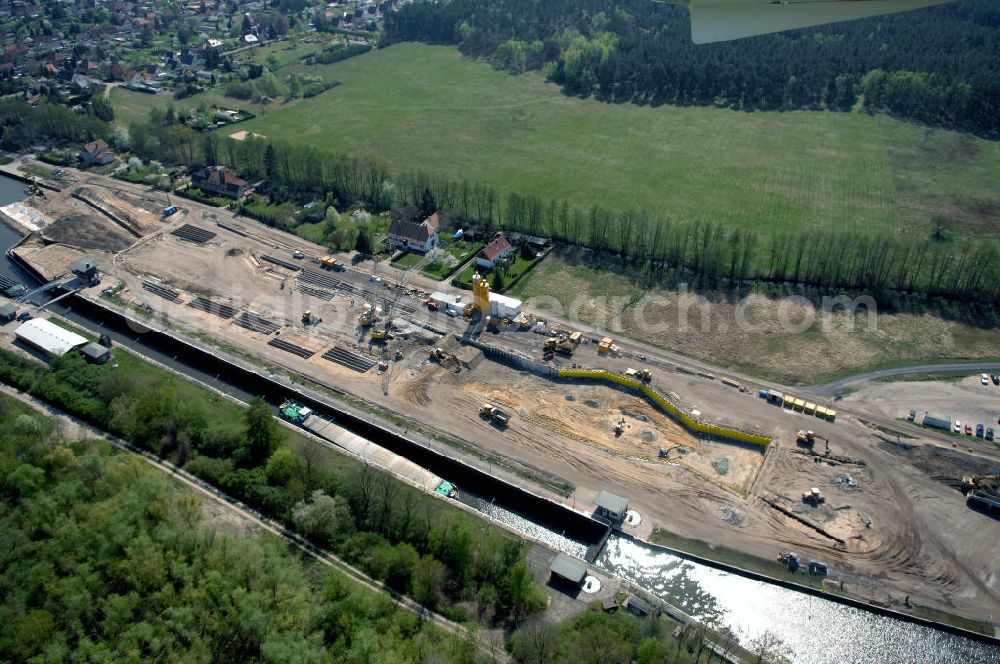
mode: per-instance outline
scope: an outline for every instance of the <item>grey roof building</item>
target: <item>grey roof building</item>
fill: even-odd
[[[584,581],[587,571],[586,565],[582,562],[563,553],[559,553],[550,566],[550,572],[552,576],[575,585],[580,585]]]
[[[629,503],[627,499],[605,491],[601,491],[595,502],[596,506],[595,515],[609,520],[613,522],[619,522],[625,518]]]
[[[90,342],[80,350],[87,362],[95,364],[102,364],[111,359],[111,350],[95,342]]]

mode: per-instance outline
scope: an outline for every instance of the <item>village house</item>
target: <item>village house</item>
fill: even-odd
[[[114,161],[115,157],[107,143],[101,138],[83,145],[80,156],[85,165],[106,165]]]
[[[209,166],[192,176],[192,184],[203,191],[237,199],[245,196],[248,191],[248,186],[246,182],[234,174],[225,166]]]
[[[439,242],[440,214],[436,212],[420,223],[400,220],[394,221],[389,230],[387,236],[389,245],[393,248],[420,252],[425,253],[437,247]]]
[[[502,233],[498,233],[494,239],[485,247],[480,251],[476,258],[477,265],[490,269],[494,267],[496,263],[509,255],[513,250],[513,246]]]

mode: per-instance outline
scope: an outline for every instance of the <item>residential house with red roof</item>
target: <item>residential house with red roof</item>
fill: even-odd
[[[203,191],[237,199],[246,195],[249,189],[247,182],[237,176],[224,166],[210,166],[195,174],[192,178],[192,184]]]
[[[105,165],[111,163],[116,157],[106,142],[101,139],[97,140],[84,144],[80,154],[82,161],[87,165]]]
[[[494,239],[485,247],[480,251],[476,258],[477,265],[490,269],[494,267],[496,263],[510,254],[514,249],[510,242],[502,233],[498,233]]]

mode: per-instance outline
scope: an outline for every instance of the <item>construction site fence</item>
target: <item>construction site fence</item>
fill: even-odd
[[[565,369],[557,372],[559,378],[601,380],[617,384],[640,393],[656,406],[658,406],[692,433],[757,445],[765,447],[773,441],[771,437],[698,421],[676,406],[650,386],[644,383],[619,374],[603,370]]]
[[[509,366],[513,368],[531,373],[550,380],[556,380],[559,376],[559,372],[552,367],[505,349],[490,345],[471,337],[463,337],[462,342],[478,349],[489,359]]]

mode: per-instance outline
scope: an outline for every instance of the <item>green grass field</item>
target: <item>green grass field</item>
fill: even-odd
[[[564,197],[581,206],[600,204],[614,209],[641,208],[667,218],[718,220],[753,228],[785,230],[826,227],[921,234],[928,232],[931,217],[943,210],[954,218],[955,232],[996,236],[1000,209],[1000,145],[955,132],[937,130],[862,113],[787,112],[753,113],[698,107],[616,105],[568,97],[536,74],[513,76],[461,56],[454,48],[401,44],[330,65],[286,67],[343,81],[342,85],[319,96],[267,112],[240,127],[271,137],[386,158],[393,168],[483,180],[500,188],[547,197]]]
[[[421,170],[437,175],[482,180],[502,190],[567,199],[582,208],[597,204],[613,209],[643,209],[664,218],[716,220],[757,229],[837,228],[928,237],[935,215],[948,217],[952,235],[1000,239],[1000,144],[957,132],[939,130],[864,113],[788,112],[749,113],[705,107],[648,107],[567,97],[537,74],[510,75],[464,57],[450,47],[401,44],[329,65],[289,64],[276,72],[283,78],[295,70],[344,83],[314,98],[262,106],[229,100],[215,89],[175,103],[178,109],[203,103],[247,107],[259,117],[220,131],[223,136],[246,129],[272,138],[384,157],[395,171]],[[111,94],[119,120],[144,119],[151,105],[167,106],[171,99],[114,88]]]

